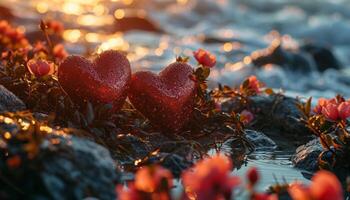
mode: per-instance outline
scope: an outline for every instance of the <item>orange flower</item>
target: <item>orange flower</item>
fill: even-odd
[[[350,117],[350,102],[346,101],[346,102],[337,103],[332,102],[328,102],[325,106],[322,107],[322,114],[328,119],[332,121],[343,120],[345,120]]]
[[[328,199],[337,200],[343,200],[343,196],[342,187],[339,181],[335,175],[330,172],[322,170],[318,172],[313,176],[311,185],[309,187],[298,183],[291,185],[288,191],[293,200],[330,200]]]
[[[227,157],[220,155],[215,156],[202,160],[197,163],[192,170],[188,170],[183,173],[182,177],[185,190],[188,199],[205,200],[209,200],[230,199],[232,194],[233,189],[240,184],[240,179],[237,177],[229,175],[232,169],[232,163]]]
[[[54,57],[60,60],[64,60],[68,55],[68,54],[65,49],[63,45],[62,44],[58,44],[54,46],[53,51]]]
[[[145,199],[150,200],[170,200],[171,198],[170,194],[170,190],[173,186],[173,179],[172,175],[170,171],[160,166],[148,166],[138,170],[135,175],[135,181],[129,184],[127,189],[122,187],[124,186],[119,185],[115,188],[118,195],[118,199],[123,200],[141,200]]]
[[[254,120],[254,113],[253,115],[250,111],[246,110],[243,110],[240,114],[240,119],[242,123],[246,125],[250,123]]]
[[[322,108],[322,113],[326,118],[330,120],[335,121],[339,118],[338,107],[338,105],[337,104],[329,103]]]
[[[20,156],[16,155],[16,156],[11,157],[6,160],[6,163],[8,167],[12,168],[16,168],[20,166],[22,162]]]
[[[50,75],[54,73],[54,65],[45,60],[38,60],[32,59],[27,62],[27,67],[30,72],[31,73],[37,77],[41,77],[46,75]]]
[[[336,99],[332,98],[334,99],[330,99],[320,98],[318,101],[318,103],[313,110],[316,114],[321,114],[322,112],[323,107],[324,107],[329,103],[336,103]]]
[[[63,24],[60,22],[55,20],[51,20],[47,22],[46,23],[47,29],[51,32],[55,34],[62,34],[64,30]]]
[[[339,118],[344,120],[348,118],[349,116],[350,118],[350,102],[348,101],[340,103],[340,105],[338,107]]]
[[[215,55],[212,54],[208,51],[201,49],[196,50],[198,51],[193,52],[195,58],[198,62],[200,64],[204,66],[205,67],[212,68],[216,63],[216,59]]]
[[[145,167],[138,170],[135,176],[135,186],[138,190],[149,193],[163,191],[168,191],[173,185],[173,177],[170,171],[160,166],[148,166],[150,167]]]
[[[246,89],[250,90],[256,93],[257,94],[261,92],[260,89],[261,88],[263,84],[258,80],[256,76],[252,75],[253,76],[247,77],[249,78],[245,80],[247,81],[248,79],[248,85],[241,84],[243,85],[240,86],[240,90],[243,91]]]
[[[270,194],[260,193],[256,193],[252,196],[251,200],[277,200],[279,199],[277,194]]]
[[[23,33],[17,29],[11,26],[8,22],[4,20],[0,20],[0,45],[1,47],[12,48],[17,49],[27,47],[28,43],[29,44],[27,39],[25,37],[24,33]]]

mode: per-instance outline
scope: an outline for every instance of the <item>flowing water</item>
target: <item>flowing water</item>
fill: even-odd
[[[307,97],[331,97],[338,93],[342,94],[346,97],[350,97],[350,67],[350,4],[350,0],[292,0],[181,0],[49,0],[0,0],[0,5],[10,8],[15,16],[14,23],[19,24],[21,29],[27,32],[35,32],[40,19],[55,19],[64,23],[66,29],[64,33],[65,45],[70,53],[83,54],[89,52],[99,52],[110,48],[128,51],[128,57],[132,62],[133,71],[144,69],[158,71],[163,67],[174,60],[176,55],[184,55],[191,56],[193,49],[204,48],[210,50],[217,56],[218,64],[210,76],[211,86],[218,82],[230,85],[238,85],[247,75],[255,74],[270,87],[284,89],[288,95]],[[250,55],[257,50],[264,48],[271,44],[276,38],[280,39],[285,47],[291,49],[296,49],[306,41],[310,41],[331,47],[343,67],[341,70],[328,69],[324,72],[313,71],[307,73],[272,65],[268,65],[259,69],[252,67]],[[293,152],[256,152],[248,157],[248,165],[233,173],[243,175],[249,166],[258,166],[263,177],[260,187],[262,189],[275,182],[274,176],[282,183],[284,177],[288,182],[296,179],[306,181],[298,170],[292,168],[290,157]],[[123,20],[130,21],[126,28],[121,25]],[[122,31],[128,29],[134,29],[136,26],[141,30]]]

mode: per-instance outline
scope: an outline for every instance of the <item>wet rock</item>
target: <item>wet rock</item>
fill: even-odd
[[[289,97],[279,94],[269,95],[268,96],[262,95],[254,96],[250,97],[249,109],[253,111],[255,115],[255,119],[253,123],[250,128],[254,130],[261,131],[273,140],[280,148],[284,148],[293,149],[309,141],[312,135],[310,131],[303,123],[299,121],[301,114],[297,107],[297,99]],[[227,101],[222,104],[222,108],[226,111],[232,111],[239,112],[243,109],[240,104],[231,101]]]
[[[306,52],[310,54],[313,58],[317,66],[317,69],[322,72],[330,68],[335,69],[340,69],[341,67],[339,62],[336,58],[331,49],[324,46],[311,43],[303,46],[301,49]]]
[[[0,199],[36,199],[40,200],[51,199],[83,199],[87,197],[92,197],[100,199],[115,199],[116,195],[114,191],[115,185],[118,181],[119,175],[115,168],[114,162],[105,148],[93,142],[73,136],[66,135],[55,131],[46,136],[40,144],[38,153],[32,158],[26,158],[23,154],[23,147],[22,142],[17,139],[13,139],[7,141],[7,145],[0,145],[0,168],[2,179],[0,179]],[[18,155],[22,158],[19,162],[8,161]],[[0,143],[5,143],[0,138]],[[3,128],[1,123],[0,127]]]
[[[301,169],[312,172],[318,170],[318,158],[320,154],[323,150],[322,146],[320,143],[319,139],[314,139],[307,143],[303,145],[302,145],[296,149],[296,153],[292,156],[292,162],[295,167]]]
[[[151,154],[143,159],[138,165],[139,166],[147,165],[152,164],[157,164],[162,166],[170,170],[174,176],[175,177],[180,177],[181,173],[193,165],[193,161],[188,160],[184,157],[174,153],[168,153],[162,152],[154,154],[156,153]]]
[[[238,139],[234,138],[230,138],[224,142],[220,148],[220,152],[224,153],[227,156],[231,159],[235,168],[240,169],[241,167],[244,163],[246,158],[246,154],[250,152],[245,151],[247,150],[247,149],[242,142]]]
[[[323,166],[322,168],[327,169],[335,173],[342,183],[346,186],[346,179],[350,174],[350,164],[348,161],[350,157],[349,153],[347,149],[344,150],[340,149],[334,150],[335,154],[335,160],[333,163],[333,153],[324,149],[320,143],[319,139],[314,139],[306,144],[301,146],[297,148],[296,153],[292,157],[292,162],[294,166],[300,169],[305,170],[311,172],[315,172],[321,168],[321,163],[318,161],[321,154],[321,160],[328,164]],[[307,178],[311,178],[311,176],[307,176]]]
[[[25,108],[25,104],[16,96],[11,92],[1,85],[0,86],[0,113],[3,112],[13,112],[26,109]]]
[[[117,19],[115,22],[115,24],[114,31],[118,31],[125,32],[135,30],[147,31],[148,32],[162,33],[164,32],[156,23],[147,18],[142,18],[135,16],[131,16],[127,17],[123,17],[122,19]]]
[[[277,147],[276,143],[271,139],[264,134],[260,132],[252,130],[246,130],[246,137],[254,146],[255,151],[272,151],[276,149]]]
[[[230,138],[224,142],[220,148],[220,151],[229,156],[232,160],[235,167],[239,169],[244,163],[246,154],[252,152],[246,152],[248,148],[241,142],[236,138]],[[252,151],[272,151],[276,149],[277,147],[276,143],[264,134],[260,132],[252,130],[245,130],[246,134],[245,135],[247,140],[252,146]]]
[[[124,150],[123,152],[112,153],[114,152],[111,149],[113,158],[114,158],[122,163],[133,163],[135,159],[140,159],[148,155],[148,154],[151,150],[151,148],[147,145],[145,141],[144,141],[139,137],[134,136],[130,134],[123,134],[118,136],[116,143],[116,145],[118,145],[122,148],[118,148]]]
[[[336,58],[329,47],[311,43],[303,45],[299,50],[290,50],[286,49],[279,43],[272,43],[268,48],[255,52],[252,56],[252,61],[255,66],[261,67],[267,64],[273,64],[278,65],[290,70],[297,71],[306,71],[317,70],[322,72],[330,68],[335,69],[340,69],[341,67],[339,62]]]
[[[294,71],[308,72],[315,68],[315,66],[312,59],[307,54],[300,52],[295,52],[288,50],[284,49],[280,43],[276,44],[273,43],[272,45],[267,48],[266,49],[255,52],[252,55],[252,62],[255,66],[260,67],[261,67],[268,64],[273,64],[281,66],[284,68]]]

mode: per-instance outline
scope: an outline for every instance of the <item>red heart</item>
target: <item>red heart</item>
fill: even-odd
[[[128,97],[133,105],[137,109],[156,126],[167,131],[177,132],[187,124],[191,117],[194,106],[196,87],[196,83],[189,78],[193,71],[191,66],[183,62],[175,62],[164,69],[159,75],[146,71],[138,72],[132,75],[131,82],[131,86]]]
[[[65,91],[75,100],[79,102],[85,99],[95,103],[112,103],[114,111],[120,108],[123,104],[126,98],[131,76],[131,70],[129,61],[125,56],[117,51],[110,50],[102,53],[94,60],[92,62],[85,58],[80,56],[68,56],[60,65],[58,69],[58,80]]]

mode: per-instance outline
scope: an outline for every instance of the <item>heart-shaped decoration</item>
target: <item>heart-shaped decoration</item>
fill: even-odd
[[[131,77],[131,70],[129,61],[124,55],[117,51],[109,50],[100,54],[92,61],[80,56],[69,56],[61,63],[58,69],[58,80],[65,91],[75,100],[79,102],[83,100],[88,100],[94,103],[112,103],[114,111],[120,108],[125,101]]]
[[[193,72],[192,67],[184,62],[175,62],[167,67],[157,75],[148,71],[143,71],[133,74],[131,80],[131,85],[128,97],[133,105],[138,110],[156,126],[166,131],[177,132],[185,126],[191,118],[195,101],[196,87],[196,83],[190,79],[190,76]]]

